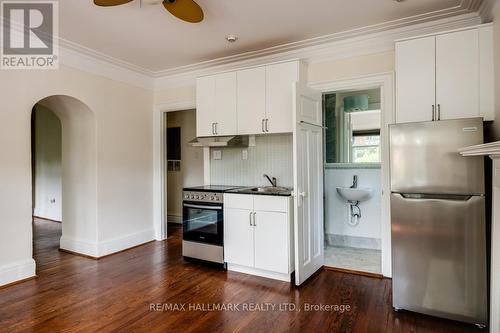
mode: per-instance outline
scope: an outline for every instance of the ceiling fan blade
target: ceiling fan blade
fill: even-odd
[[[94,4],[98,6],[103,6],[105,7],[122,5],[130,2],[134,0],[94,0]]]
[[[202,21],[204,17],[203,9],[198,5],[195,1],[191,0],[164,0],[163,3],[164,7],[173,15],[182,20],[192,23],[197,23]]]

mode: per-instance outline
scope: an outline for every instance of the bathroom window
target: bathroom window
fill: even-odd
[[[362,133],[353,133],[352,142],[352,163],[380,163],[380,132],[372,133]]]
[[[381,160],[380,133],[382,117],[381,102],[381,92],[379,88],[365,90],[332,92],[323,95],[324,124],[327,129],[324,135],[324,152],[325,162],[328,167],[343,168],[360,167],[373,168],[379,168]]]

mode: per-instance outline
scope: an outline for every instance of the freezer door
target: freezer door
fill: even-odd
[[[483,143],[483,124],[481,118],[427,122],[390,125],[390,152],[391,192],[412,193],[473,194],[484,194],[484,157],[463,157],[457,152],[461,148]]]
[[[446,199],[435,196],[410,196],[393,192],[391,197],[393,278],[393,307],[440,317],[477,324],[487,324],[487,291],[485,217],[485,200],[483,196],[457,196]]]

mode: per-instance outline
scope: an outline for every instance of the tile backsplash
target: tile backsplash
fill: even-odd
[[[211,149],[211,163],[210,168],[211,184],[218,185],[230,185],[253,186],[270,185],[268,181],[263,176],[264,173],[277,178],[278,186],[293,187],[293,175],[292,160],[293,156],[292,145],[292,134],[284,134],[282,135],[265,135],[256,137],[256,145],[253,147],[243,148]],[[222,150],[222,159],[215,161],[213,151],[216,150]],[[246,149],[248,152],[248,160],[242,160],[242,151]]]

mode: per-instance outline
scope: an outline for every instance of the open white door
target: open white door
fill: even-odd
[[[295,285],[300,285],[324,265],[324,234],[323,187],[323,147],[322,140],[323,136],[322,117],[322,94],[300,83],[296,83],[294,91],[294,106],[293,145],[294,155],[293,159],[294,179],[294,224],[295,246]]]

